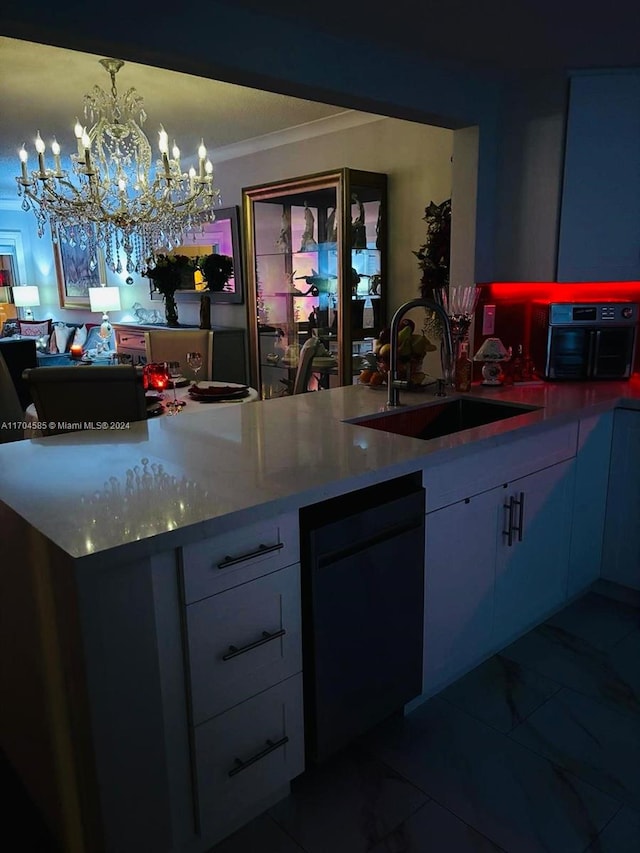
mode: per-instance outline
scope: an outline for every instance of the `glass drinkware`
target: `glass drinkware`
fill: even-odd
[[[201,353],[196,351],[186,353],[186,359],[187,363],[193,372],[195,376],[194,385],[197,385],[197,378],[198,372],[202,366],[202,357]]]

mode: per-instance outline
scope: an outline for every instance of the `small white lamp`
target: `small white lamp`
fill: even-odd
[[[25,285],[13,287],[13,292],[14,304],[19,308],[23,308],[23,319],[28,320],[33,320],[33,314],[30,307],[40,306],[39,291],[38,286],[28,286]]]
[[[120,295],[119,287],[102,285],[101,287],[93,288],[89,287],[90,311],[99,313],[102,312],[102,320],[99,335],[102,340],[102,345],[100,349],[104,349],[107,340],[111,337],[112,331],[112,327],[109,321],[108,311],[121,310]]]
[[[475,355],[473,360],[483,362],[482,373],[483,378],[482,385],[502,385],[500,362],[509,360],[510,357],[501,340],[496,337],[489,337],[484,342]]]

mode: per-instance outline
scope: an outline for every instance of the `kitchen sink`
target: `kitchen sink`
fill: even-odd
[[[488,424],[497,421],[519,416],[538,409],[539,407],[472,398],[461,397],[416,407],[399,409],[347,421],[354,424],[410,437],[428,440]]]

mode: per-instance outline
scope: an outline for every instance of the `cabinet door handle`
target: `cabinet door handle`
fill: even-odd
[[[518,523],[515,529],[518,534],[518,541],[523,541],[523,533],[524,511],[524,492],[520,492],[518,498],[514,498],[514,504],[518,506],[519,510],[518,515]]]
[[[260,639],[241,647],[237,647],[233,645],[229,645],[229,650],[222,658],[223,661],[227,661],[254,649],[286,634],[286,629],[281,629],[275,632],[271,633],[267,631],[263,631]]]
[[[513,543],[513,521],[514,497],[509,497],[509,503],[503,503],[504,510],[508,510],[507,529],[503,529],[503,535],[507,536],[507,544],[510,548]]]
[[[268,739],[266,741],[267,746],[250,758],[245,761],[235,757],[235,763],[237,765],[228,772],[228,777],[233,777],[250,766],[268,755],[288,742],[289,739],[287,735],[276,741]]]
[[[279,543],[269,546],[260,544],[257,550],[237,557],[232,557],[228,555],[216,566],[221,569],[250,560],[257,556],[259,556],[280,550],[284,547],[284,543]]]

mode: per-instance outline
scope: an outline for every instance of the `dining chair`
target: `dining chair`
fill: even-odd
[[[24,430],[20,425],[24,420],[24,412],[13,380],[6,362],[1,352],[0,355],[0,444],[25,439]]]
[[[104,366],[98,365],[76,366],[42,367],[24,370],[23,375],[29,386],[39,420],[43,424],[42,435],[54,435],[79,429],[91,429],[90,424],[104,424],[125,423],[144,420],[147,414],[142,368],[131,365]]]
[[[302,346],[299,354],[297,371],[294,380],[292,394],[295,395],[307,392],[312,370],[312,362],[321,344],[320,338],[311,337]]]
[[[144,332],[147,363],[171,361],[178,361],[181,366],[182,375],[188,379],[211,380],[213,367],[213,331],[196,329],[184,330],[165,330],[159,329]],[[190,351],[199,351],[202,356],[202,367],[197,374],[187,365],[186,354]]]

